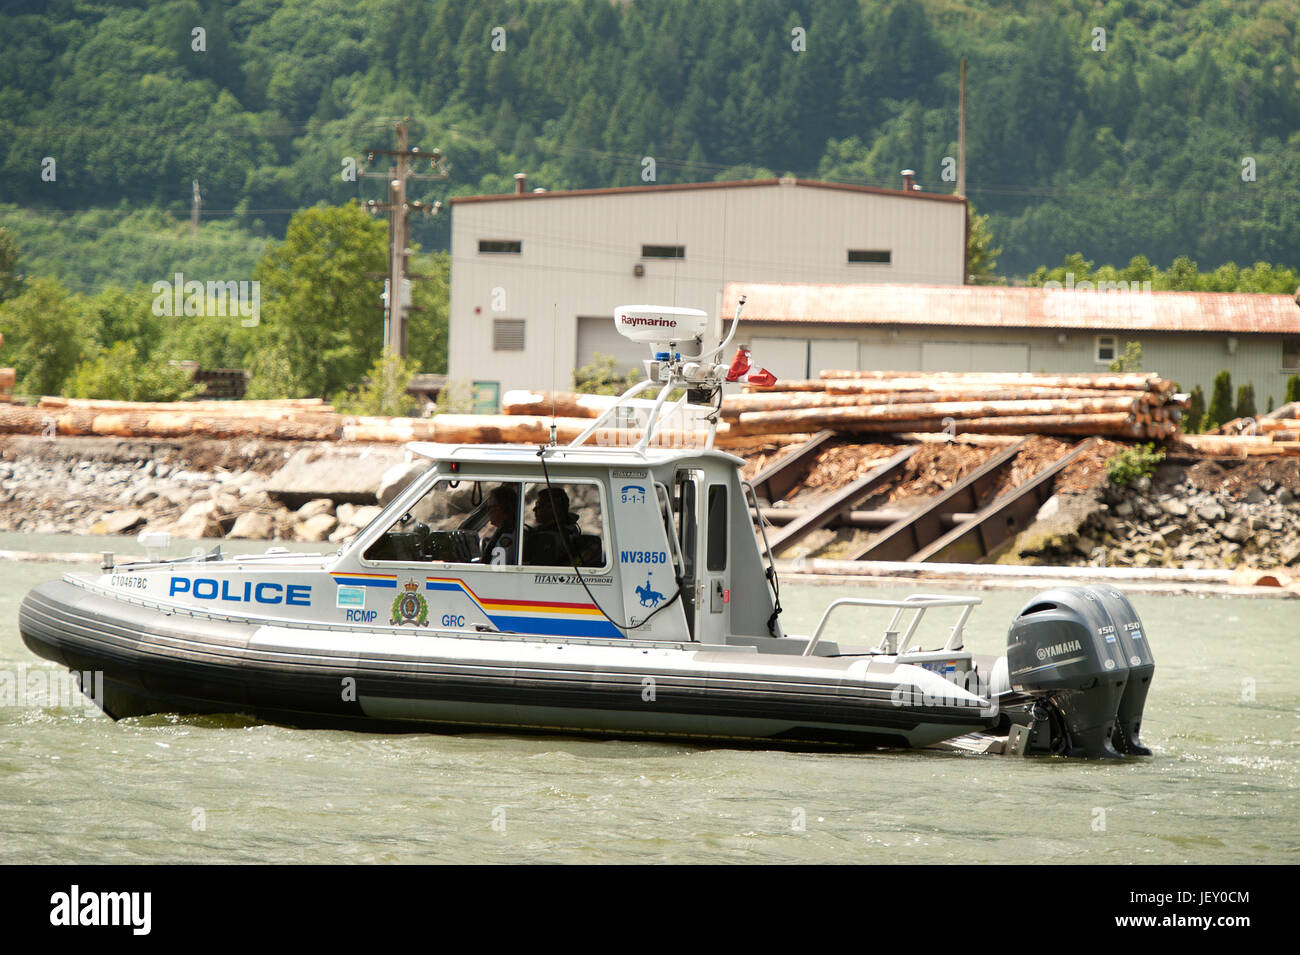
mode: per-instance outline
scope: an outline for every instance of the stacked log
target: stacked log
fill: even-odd
[[[971,433],[1012,435],[1045,434],[1160,440],[1175,436],[1187,397],[1175,394],[1175,384],[1153,375],[1127,374],[936,373],[852,371],[824,371],[818,379],[779,382],[773,387],[747,386],[745,394],[726,398],[722,412],[735,434],[753,435],[829,429],[847,433]]]
[[[219,400],[172,402],[131,402],[101,399],[81,399],[56,396],[44,396],[38,402],[37,407],[49,411],[95,411],[101,413],[179,412],[196,414],[287,419],[303,414],[334,414],[334,407],[317,398],[223,401]]]
[[[618,400],[615,396],[583,394],[567,392],[538,392],[522,390],[512,390],[505,393],[502,399],[502,413],[509,416],[527,415],[593,419],[598,417]]]
[[[262,438],[286,440],[334,440],[341,436],[340,417],[332,414],[301,414],[289,416],[188,412],[185,402],[153,409],[120,409],[111,411],[81,408],[50,408],[10,406],[0,413],[0,433],[41,434],[48,436],[108,436],[128,438],[173,438],[194,436],[212,438]]]
[[[9,403],[13,401],[11,392],[16,380],[15,370],[12,368],[0,368],[0,403]],[[4,339],[0,337],[0,344]]]
[[[1300,441],[1296,437],[1296,432],[1275,431],[1261,435],[1183,435],[1171,447],[1171,451],[1221,457],[1300,457]]]

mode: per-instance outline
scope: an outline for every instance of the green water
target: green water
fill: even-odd
[[[1156,757],[1113,763],[959,755],[935,752],[803,753],[479,734],[401,736],[287,729],[237,718],[153,717],[114,723],[97,712],[30,699],[0,703],[0,863],[339,862],[861,862],[1300,863],[1297,787],[1300,602],[1137,595],[1133,599],[1152,641],[1157,667],[1142,733]],[[17,607],[28,588],[78,566],[0,562],[0,671],[47,667],[23,646],[17,630]],[[788,630],[810,631],[825,603],[840,595],[901,596],[911,590],[786,583],[783,592]],[[977,652],[1000,653],[1008,621],[1031,594],[989,591],[968,628],[968,645]],[[59,537],[38,542],[46,552],[98,552],[103,538]],[[876,618],[852,610],[827,635],[846,636]]]

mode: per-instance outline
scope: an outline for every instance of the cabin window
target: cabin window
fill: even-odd
[[[456,480],[438,480],[432,488],[403,514],[365,552],[366,560],[411,563],[433,562],[514,566],[519,563],[522,490],[520,482]]]
[[[678,474],[677,518],[680,546],[683,556],[683,576],[688,580],[694,580],[696,563],[696,537],[698,529],[696,485],[688,474]]]
[[[891,250],[881,250],[849,249],[847,253],[847,261],[851,264],[890,264],[892,257]]]
[[[1282,344],[1282,371],[1287,372],[1300,372],[1300,338],[1284,338]]]
[[[708,571],[722,571],[726,569],[727,553],[727,486],[715,483],[708,488],[708,531],[706,564]]]
[[[599,486],[593,482],[553,482],[548,483],[528,483],[524,489],[523,540],[522,562],[524,566],[566,568],[603,568],[606,564],[606,548]],[[639,486],[627,485],[622,488],[624,494],[635,495]],[[639,488],[643,500],[649,488]]]
[[[522,240],[478,240],[478,251],[482,254],[522,254]]]
[[[1115,336],[1095,336],[1095,362],[1109,364],[1117,358],[1117,340]]]
[[[525,321],[521,319],[493,319],[493,350],[498,351],[523,351],[525,347]]]
[[[678,245],[642,245],[642,258],[685,259],[685,247]]]

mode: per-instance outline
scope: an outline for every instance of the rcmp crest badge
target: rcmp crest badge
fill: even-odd
[[[392,606],[392,615],[390,623],[394,625],[400,625],[409,624],[417,626],[428,626],[428,609],[426,600],[419,592],[419,583],[412,578],[404,586],[404,592],[395,599]]]

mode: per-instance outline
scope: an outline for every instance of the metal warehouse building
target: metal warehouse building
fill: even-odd
[[[518,190],[515,194],[465,197],[452,199],[449,378],[498,382],[501,388],[568,388],[574,368],[589,363],[597,352],[611,354],[630,367],[649,355],[615,333],[611,314],[618,305],[650,303],[701,308],[717,318],[727,284],[790,282],[960,286],[965,277],[966,202],[959,197],[783,178],[767,180],[549,192]],[[842,356],[818,351],[813,364],[843,365]]]
[[[911,285],[885,286],[733,283],[727,287],[723,309],[733,308],[739,294],[748,297],[738,335],[753,347],[755,361],[784,378],[814,377],[826,369],[1042,372],[1104,372],[1129,341],[1142,344],[1143,369],[1177,381],[1187,391],[1199,384],[1208,396],[1216,374],[1229,369],[1235,384],[1253,383],[1261,411],[1270,398],[1280,403],[1288,377],[1300,373],[1300,302],[1286,295],[1093,289]]]

